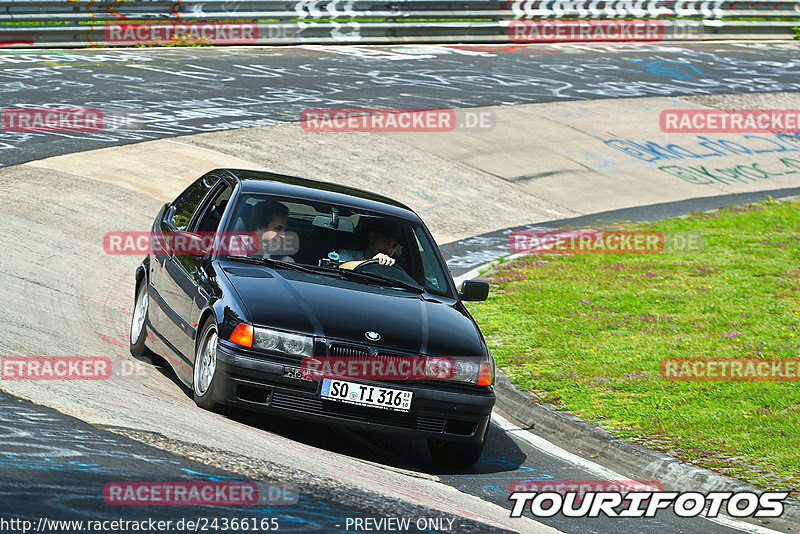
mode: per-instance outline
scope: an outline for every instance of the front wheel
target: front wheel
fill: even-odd
[[[147,280],[142,280],[137,292],[131,323],[130,336],[130,352],[132,356],[138,358],[144,355],[146,351],[145,345],[146,335],[146,326],[148,314],[149,299],[147,289]]]
[[[194,363],[192,389],[195,403],[200,407],[208,410],[215,411],[219,408],[219,404],[214,401],[214,393],[217,359],[217,347],[218,341],[217,328],[214,320],[207,320],[201,333],[200,340],[197,346]]]
[[[436,465],[443,468],[452,469],[466,469],[472,467],[480,458],[484,450],[488,435],[489,424],[488,424],[481,443],[467,442],[459,442],[436,440],[427,440],[428,449]]]

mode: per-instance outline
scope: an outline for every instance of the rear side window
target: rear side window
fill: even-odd
[[[183,231],[187,228],[193,214],[197,209],[201,201],[219,179],[217,176],[204,176],[198,180],[188,188],[181,195],[173,204],[171,222],[178,231]]]

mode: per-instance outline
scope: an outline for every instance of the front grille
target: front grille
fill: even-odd
[[[298,397],[274,391],[271,401],[272,407],[316,415],[323,415],[352,421],[376,423],[389,426],[440,433],[444,432],[445,419],[441,418],[418,416],[410,414],[357,406],[314,398]]]
[[[410,358],[414,358],[414,356],[396,353],[378,352],[374,359],[383,363],[383,369],[389,369],[389,362],[393,360],[393,367],[398,370],[397,380],[387,380],[387,382],[396,383],[401,383],[408,380],[416,380],[413,376],[414,368],[410,369],[408,374],[403,375],[399,375],[399,369],[401,369],[398,364],[398,360],[406,360]]]
[[[366,348],[356,346],[340,344],[331,344],[330,349],[330,357],[352,358],[369,357],[371,352]]]
[[[381,362],[383,366],[371,368],[372,369],[390,369],[389,362],[394,359],[391,369],[396,369],[398,364],[397,359],[401,358],[405,359],[413,356],[406,354],[386,352],[382,351],[373,356],[368,348],[355,345],[349,345],[336,343],[330,345],[329,352],[330,356],[334,358],[367,358],[373,361]],[[412,378],[409,373],[392,380],[387,380],[387,382],[401,382]],[[380,376],[372,376],[372,378],[381,380]],[[365,377],[363,374],[359,374],[360,377]],[[396,376],[394,372],[392,377]]]

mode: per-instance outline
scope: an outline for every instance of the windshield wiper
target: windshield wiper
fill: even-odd
[[[405,282],[389,277],[387,277],[371,273],[358,272],[347,269],[337,269],[341,276],[345,278],[350,277],[354,277],[362,280],[366,280],[384,285],[390,285],[394,287],[400,287],[418,293],[423,293],[424,289],[417,285]]]
[[[275,259],[256,256],[243,256],[229,255],[224,258],[227,259],[261,265],[266,265],[272,267],[295,270],[297,271],[317,274],[320,272],[307,267],[290,262]]]

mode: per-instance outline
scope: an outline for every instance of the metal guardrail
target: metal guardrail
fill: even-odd
[[[800,22],[800,0],[695,1],[677,0],[464,0],[460,2],[441,0],[85,0],[0,0],[0,47],[77,47],[154,45],[180,42],[216,44],[386,43],[463,42],[646,41],[693,39],[792,39]],[[774,20],[745,20],[754,18],[768,18]]]

